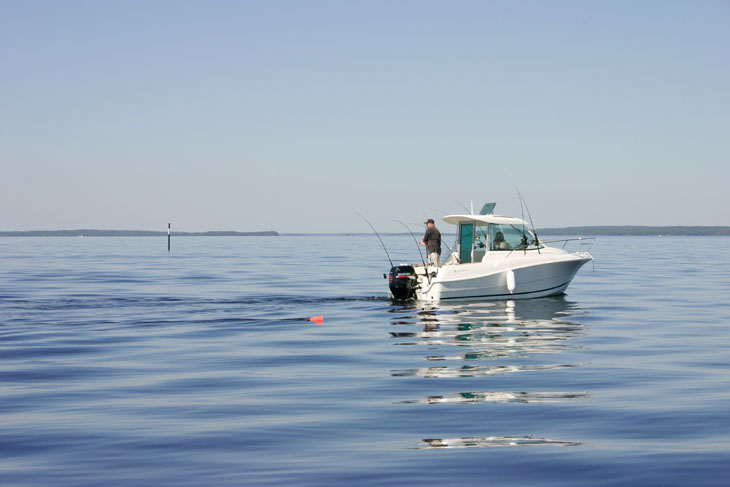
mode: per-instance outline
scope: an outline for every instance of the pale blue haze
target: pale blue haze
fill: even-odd
[[[519,214],[516,185],[526,197],[538,226],[627,224],[670,225],[728,225],[730,141],[730,3],[725,1],[509,2],[457,1],[352,2],[0,1],[0,230],[83,228],[163,229],[170,220],[178,230],[368,231],[352,212],[361,210],[383,231],[402,229],[391,218],[413,222],[461,210],[451,199],[499,202],[498,212]]]

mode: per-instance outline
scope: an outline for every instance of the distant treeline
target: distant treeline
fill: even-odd
[[[167,231],[124,230],[107,230],[85,229],[79,229],[77,230],[48,230],[26,231],[10,231],[0,232],[0,237],[108,237],[158,237],[167,235]],[[228,231],[186,232],[177,232],[173,231],[172,236],[279,236],[278,232],[274,231],[246,232]]]
[[[579,226],[578,227],[550,228],[537,229],[538,235],[575,236],[575,235],[588,236],[655,236],[659,235],[668,236],[730,236],[730,227],[726,226]]]

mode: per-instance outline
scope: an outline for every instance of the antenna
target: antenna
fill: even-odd
[[[373,231],[379,240],[385,251],[389,261],[391,265],[393,268],[393,264],[389,254],[386,247],[378,233],[370,222],[362,215],[358,212],[355,213],[362,218],[370,227]]]

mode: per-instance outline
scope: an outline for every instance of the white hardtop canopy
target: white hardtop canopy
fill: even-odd
[[[461,223],[470,223],[472,222],[478,225],[481,224],[508,224],[524,226],[529,229],[529,224],[525,221],[519,218],[502,216],[489,214],[487,215],[467,215],[463,214],[461,215],[448,215],[443,217],[443,221],[447,223],[457,225]]]

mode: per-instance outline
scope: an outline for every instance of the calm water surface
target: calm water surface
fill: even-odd
[[[375,237],[174,238],[168,255],[165,238],[3,238],[0,247],[0,486],[274,485],[728,485],[730,473],[730,238],[602,237],[592,249],[597,263],[583,267],[565,296],[516,302],[479,302],[434,306],[394,305],[386,299],[388,263]],[[418,260],[411,237],[388,237],[386,243],[397,261]],[[288,319],[324,315],[324,325]]]

